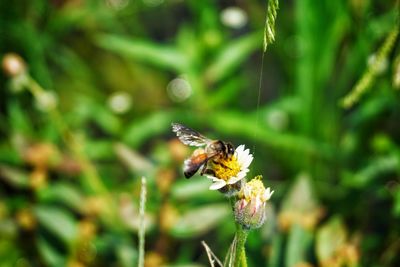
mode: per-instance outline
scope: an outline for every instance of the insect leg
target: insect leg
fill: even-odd
[[[229,169],[233,169],[229,167],[224,164],[217,161],[213,160],[213,163],[221,166],[224,168]]]
[[[202,167],[201,173],[199,173],[203,176],[207,169],[208,162],[208,158],[204,163]]]
[[[204,174],[214,176],[215,178],[216,174],[215,171],[212,169],[206,169],[204,172]]]

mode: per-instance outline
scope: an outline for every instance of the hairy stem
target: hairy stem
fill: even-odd
[[[237,228],[236,235],[236,239],[235,260],[235,267],[247,267],[247,261],[245,249],[245,245],[248,233],[248,231],[242,228],[244,227],[240,226],[240,224]]]
[[[145,241],[145,214],[146,196],[147,192],[146,185],[146,178],[142,176],[141,183],[140,204],[140,222],[138,235],[139,243],[139,252],[138,267],[143,267],[144,265],[144,257],[145,247],[144,249]]]
[[[241,225],[236,222],[235,221],[236,229],[236,243],[234,255],[234,266],[237,267],[247,267],[247,260],[245,250],[245,243],[247,238],[248,232],[248,230],[244,229],[243,229],[242,225]],[[234,214],[234,211],[236,199],[235,197],[231,197],[229,200],[232,207],[232,211]]]

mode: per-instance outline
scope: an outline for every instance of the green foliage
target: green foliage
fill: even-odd
[[[247,236],[246,250],[249,266],[335,266],[399,266],[400,206],[400,104],[397,80],[399,76],[399,1],[279,1],[256,1],[189,1],[123,0],[55,1],[33,0],[0,3],[0,55],[3,70],[0,79],[0,266],[137,266],[140,252],[138,236],[142,217],[146,226],[145,266],[208,266],[207,254],[201,244],[204,239],[218,259],[232,258],[232,237],[235,231],[230,209],[224,198],[208,189],[211,182],[203,177],[184,179],[181,169],[184,160],[192,151],[176,142],[170,130],[171,122],[181,122],[213,138],[244,144],[255,154],[253,174],[263,174],[264,184],[274,190],[265,225]],[[141,176],[148,178],[145,215],[140,217]],[[11,63],[5,60],[7,55],[17,55]],[[262,82],[258,99],[259,82],[262,77]]]

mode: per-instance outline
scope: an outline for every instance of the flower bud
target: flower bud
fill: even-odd
[[[35,99],[37,108],[41,110],[42,111],[49,111],[57,107],[58,101],[57,95],[53,92],[49,91],[44,91],[37,95],[37,96]]]
[[[261,180],[261,176],[257,176],[257,177],[246,183],[242,188],[238,195],[238,200],[235,205],[234,210],[235,216],[235,220],[245,228],[250,229],[255,229],[260,227],[264,223],[266,215],[265,210],[266,202],[269,200],[273,193],[268,187],[266,190]]]
[[[244,199],[241,199],[235,203],[235,220],[246,228],[249,229],[255,229],[260,227],[264,223],[265,219],[265,203],[259,202],[261,203],[256,203],[256,201],[251,201],[249,202]]]
[[[367,63],[370,69],[379,75],[384,73],[387,69],[389,64],[388,61],[388,59],[384,57],[382,58],[375,54],[373,54],[368,57],[368,61]]]
[[[2,67],[6,75],[13,77],[18,76],[26,72],[26,65],[24,60],[18,54],[12,53],[7,53],[3,58],[2,63]]]

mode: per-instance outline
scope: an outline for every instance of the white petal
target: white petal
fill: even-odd
[[[251,187],[249,185],[248,187],[246,183],[243,189],[244,195],[247,199],[250,195],[251,191]]]
[[[226,182],[224,180],[220,180],[212,184],[209,188],[211,190],[216,190],[220,189],[225,186],[226,186]]]
[[[246,162],[249,161],[251,162],[253,159],[253,155],[249,153],[246,155]]]
[[[245,146],[244,145],[240,145],[236,148],[235,152],[238,154],[241,154],[244,150]]]
[[[213,182],[221,180],[221,179],[218,178],[210,175],[206,175],[207,178],[212,180]]]
[[[239,165],[243,168],[247,168],[250,164],[252,162],[253,158],[252,154],[249,153],[249,149],[247,149],[237,155],[237,159],[239,163]]]
[[[238,178],[239,176],[239,180],[245,177],[247,173],[249,170],[247,169],[245,170],[240,171],[237,175]]]
[[[239,181],[245,177],[243,176],[244,177],[237,176],[236,177],[232,177],[228,180],[228,184],[234,184],[238,182]]]
[[[269,187],[264,191],[264,193],[263,197],[264,201],[265,201],[269,200],[274,192],[275,191],[271,191]]]
[[[240,145],[236,150],[236,156],[238,161],[240,162],[242,161],[244,156],[245,156],[244,151],[244,145]]]
[[[243,161],[242,166],[242,168],[248,168],[250,165],[253,159],[253,156],[251,154]]]

